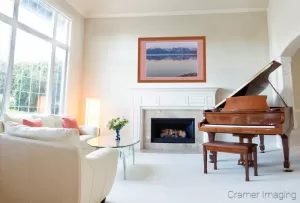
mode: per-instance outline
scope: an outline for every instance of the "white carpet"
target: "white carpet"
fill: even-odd
[[[180,203],[184,202],[191,203],[210,202],[214,203],[241,202],[269,203],[282,202],[286,203],[291,202],[299,202],[300,198],[300,150],[295,150],[291,151],[291,167],[294,171],[290,173],[283,172],[283,155],[281,150],[274,150],[258,154],[258,170],[259,176],[253,176],[253,168],[250,168],[250,181],[245,183],[245,171],[243,166],[236,165],[240,155],[220,153],[218,155],[218,170],[213,170],[213,164],[208,163],[208,174],[203,174],[203,154],[197,154],[154,153],[150,152],[136,152],[136,165],[132,165],[132,156],[127,157],[127,180],[123,179],[122,159],[119,160],[119,166],[115,182],[110,194],[107,198],[107,203]],[[250,193],[253,193],[251,197]]]

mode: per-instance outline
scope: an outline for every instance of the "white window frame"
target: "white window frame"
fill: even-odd
[[[54,24],[53,35],[54,36],[50,37],[30,27],[25,24],[18,21],[18,17],[20,5],[20,0],[15,0],[14,3],[13,17],[6,16],[5,14],[0,13],[0,21],[4,22],[11,26],[11,39],[8,64],[6,75],[5,83],[5,87],[2,104],[2,113],[1,118],[9,109],[9,103],[11,87],[12,80],[12,76],[14,65],[14,60],[16,41],[16,33],[18,29],[51,43],[52,47],[50,67],[49,69],[48,76],[46,94],[46,110],[45,114],[51,114],[52,93],[53,73],[54,68],[55,64],[55,56],[56,48],[58,47],[66,51],[65,66],[63,69],[62,79],[61,83],[60,102],[59,114],[65,114],[66,83],[67,73],[67,69],[69,66],[70,39],[71,33],[72,20],[69,16],[49,5],[47,1],[42,1],[54,10]],[[69,23],[67,31],[67,35],[66,44],[63,43],[55,39],[56,35],[57,24],[58,14],[62,15],[69,20]]]

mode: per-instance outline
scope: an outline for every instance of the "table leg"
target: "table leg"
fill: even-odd
[[[135,163],[135,153],[134,146],[131,146],[132,150],[133,162],[133,166]]]
[[[126,159],[123,147],[122,150],[120,151],[122,151],[123,165],[124,179],[125,181],[126,179]]]

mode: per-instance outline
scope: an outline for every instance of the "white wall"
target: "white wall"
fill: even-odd
[[[269,29],[270,49],[270,56],[272,60],[280,56],[290,43],[296,38],[300,35],[300,28],[299,24],[300,14],[299,10],[300,6],[300,0],[270,0],[268,10],[268,25]],[[294,52],[300,47],[294,47],[293,50],[288,50],[288,52]],[[300,40],[298,44],[300,45]],[[290,54],[286,56],[291,56]]]
[[[297,130],[292,138],[292,141],[293,145],[297,145],[300,146],[300,136],[296,136],[299,135],[300,116],[300,88],[299,90],[300,84],[299,76],[300,74],[300,49],[298,49],[296,53],[292,58],[292,63],[291,67],[292,75],[293,86],[294,98],[294,108],[296,121],[298,126]]]
[[[98,19],[85,19],[85,26],[84,72],[83,89],[83,93],[85,97],[93,96],[100,97],[101,101],[101,123],[102,131],[108,130],[103,128],[108,120],[116,116],[123,116],[130,117],[131,110],[129,105],[131,102],[128,89],[132,87],[179,87],[177,86],[215,87],[224,88],[219,93],[217,100],[221,100],[233,91],[242,85],[269,62],[267,20],[267,16],[266,12],[257,12],[253,13],[225,14],[218,14],[191,16],[176,16],[154,17]],[[207,37],[207,83],[187,84],[137,84],[137,54],[138,37],[188,36],[200,36],[203,35]]]
[[[48,3],[58,10],[69,16],[72,20],[71,41],[70,53],[69,60],[69,67],[67,75],[66,90],[66,98],[65,102],[66,114],[70,116],[78,117],[80,123],[80,107],[82,76],[82,71],[83,73],[82,66],[83,51],[84,31],[84,18],[68,4],[63,0],[46,0]]]
[[[296,136],[299,134],[300,114],[300,109],[299,101],[300,93],[297,87],[300,85],[297,82],[300,69],[299,56],[300,58],[299,51],[296,54],[296,52],[300,47],[300,28],[299,24],[300,20],[300,14],[299,10],[300,6],[300,0],[270,0],[268,10],[268,23],[270,51],[270,58],[273,59],[277,58],[281,56],[286,57],[292,57],[292,72],[294,100],[294,111],[297,112],[295,116],[298,124],[298,128],[291,133]],[[280,77],[281,75],[277,73],[277,83],[280,83],[283,78]],[[291,142],[292,145],[300,145],[300,138],[298,142]]]
[[[300,91],[299,86],[300,88],[300,82],[299,78],[300,74],[300,49],[298,49],[296,53],[292,58],[292,78],[294,90],[294,99],[295,107],[296,109],[300,109]],[[298,115],[300,116],[300,114]],[[298,118],[300,119],[300,117]]]

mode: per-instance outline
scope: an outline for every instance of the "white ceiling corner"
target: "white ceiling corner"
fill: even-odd
[[[87,17],[87,13],[86,13],[84,8],[81,8],[78,4],[73,2],[73,0],[66,0],[66,2],[72,6],[76,11],[84,17]]]
[[[66,0],[70,5],[82,15],[87,18],[101,18],[124,17],[158,16],[181,15],[195,15],[204,14],[227,13],[253,12],[266,11],[270,0],[184,0],[186,1],[178,0],[105,0]]]

